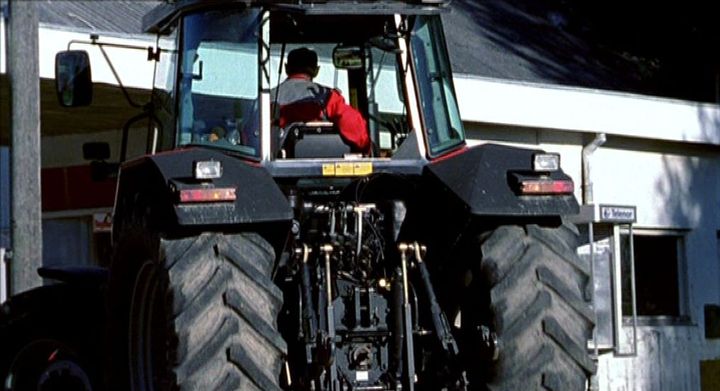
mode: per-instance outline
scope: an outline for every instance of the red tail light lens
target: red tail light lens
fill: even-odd
[[[520,182],[520,193],[523,195],[549,195],[572,194],[574,190],[574,184],[572,180],[561,180],[539,179],[537,180],[524,180]]]
[[[201,189],[184,189],[179,191],[180,203],[193,203],[216,202],[228,202],[236,200],[236,188],[203,188]]]

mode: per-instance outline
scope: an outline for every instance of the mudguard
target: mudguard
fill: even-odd
[[[519,195],[513,187],[513,174],[532,172],[532,158],[534,154],[544,152],[540,150],[523,149],[491,144],[486,144],[466,149],[461,152],[428,164],[425,168],[423,174],[426,184],[431,187],[435,194],[440,187],[442,193],[461,203],[470,214],[480,216],[564,216],[578,213],[579,207],[573,194],[563,195]],[[551,179],[570,179],[562,170],[548,174]]]
[[[179,150],[147,156],[128,162],[121,167],[119,178],[113,225],[114,236],[119,232],[124,220],[135,217],[131,213],[141,213],[152,227],[161,231],[167,231],[177,227],[219,226],[238,224],[255,224],[279,222],[288,222],[293,218],[292,210],[286,198],[272,178],[261,166],[212,150],[198,148]],[[236,200],[227,202],[181,203],[177,192],[178,188],[202,188],[209,186],[220,188],[235,188]],[[212,160],[221,162],[223,169],[221,178],[209,180],[202,183],[193,178],[194,162]]]

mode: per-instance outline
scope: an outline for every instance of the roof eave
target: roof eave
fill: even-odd
[[[160,5],[143,17],[143,31],[149,33],[164,33],[181,14],[204,8],[211,8],[220,5],[224,6],[241,5],[248,6],[252,4],[267,6],[271,8],[312,14],[329,15],[341,14],[345,15],[360,14],[434,14],[449,11],[449,1],[443,0],[417,0],[413,1],[403,0],[345,1],[308,1],[304,3],[298,1],[248,0],[179,0],[174,3],[168,3]]]
[[[280,3],[272,5],[274,9],[284,10],[298,12],[310,15],[383,15],[406,14],[421,15],[436,14],[448,11],[447,3],[434,4],[430,5],[426,3],[401,1],[387,1],[377,0],[370,2],[364,2],[340,1],[323,3],[307,4],[282,4]]]
[[[173,3],[166,3],[158,6],[145,15],[142,21],[143,31],[147,33],[161,34],[165,32],[181,14],[198,9],[215,7],[219,5],[223,6],[242,5],[249,5],[254,0],[179,0]]]

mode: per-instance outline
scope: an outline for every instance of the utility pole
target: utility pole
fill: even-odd
[[[11,173],[12,257],[10,265],[10,289],[13,295],[41,285],[42,282],[36,271],[42,264],[41,194],[40,189],[40,84],[38,58],[38,24],[37,1],[9,0],[9,18],[7,40],[7,67],[11,91]]]

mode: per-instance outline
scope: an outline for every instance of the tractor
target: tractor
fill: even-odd
[[[98,294],[72,295],[74,306],[92,306],[103,329],[96,345],[78,347],[71,328],[56,338],[65,349],[44,348],[40,355],[64,351],[68,370],[50,373],[85,389],[150,390],[585,390],[596,365],[586,349],[595,318],[587,298],[591,272],[576,254],[577,229],[565,219],[579,212],[572,179],[561,170],[559,154],[487,143],[467,146],[440,15],[451,10],[446,0],[245,0],[223,1],[177,0],[159,5],[143,19],[145,32],[157,34],[157,44],[147,51],[157,70],[150,100],[125,127],[112,223],[113,261],[108,271],[44,270],[62,281],[70,293],[82,288]],[[273,94],[281,85],[287,53],[302,46],[316,51],[321,69],[315,80],[338,91],[365,118],[372,147],[369,153],[352,152],[332,121],[295,122],[280,128]],[[91,103],[90,65],[85,51],[74,50],[58,54],[58,98],[65,107]],[[25,359],[20,346],[3,368],[7,390],[20,390],[12,384],[48,384],[48,360]],[[146,121],[142,156],[127,158],[132,122]],[[33,306],[11,301],[4,318],[24,322],[17,313],[32,313]],[[103,46],[96,36],[87,44]],[[88,302],[102,295],[103,304]]]

